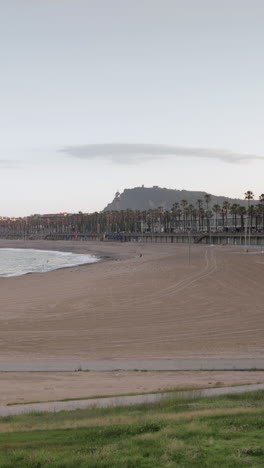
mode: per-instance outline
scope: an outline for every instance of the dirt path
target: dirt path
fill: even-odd
[[[252,359],[192,359],[148,360],[127,360],[123,359],[109,360],[26,360],[12,360],[0,361],[0,372],[63,372],[86,371],[95,371],[100,372],[120,370],[125,371],[131,371],[135,370],[146,371],[197,371],[202,370],[213,371],[220,370],[224,371],[237,370],[245,371],[246,370],[264,370],[264,359],[250,358]]]
[[[50,402],[21,405],[9,406],[0,406],[0,417],[14,415],[36,412],[57,412],[65,410],[85,409],[89,408],[98,407],[102,408],[129,405],[133,405],[158,402],[162,399],[175,397],[180,398],[211,397],[230,394],[238,394],[260,390],[264,390],[264,384],[255,384],[251,385],[246,385],[235,387],[229,387],[199,390],[186,391],[174,393],[165,393],[141,395],[104,398],[58,402]]]
[[[160,392],[165,390],[195,388],[206,388],[258,383],[264,383],[264,371],[164,371],[160,372],[152,371],[129,371],[79,372],[56,372],[0,372],[0,405],[7,405],[17,403],[57,400],[73,398],[77,399],[91,397],[95,397],[99,395],[109,396],[118,394]]]

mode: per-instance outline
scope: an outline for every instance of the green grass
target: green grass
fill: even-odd
[[[264,467],[264,391],[258,392],[212,398],[182,399],[178,398],[167,399],[155,404],[103,409],[78,410],[69,412],[51,413],[38,413],[0,418],[0,468],[24,468],[102,468],[109,467],[114,468],[203,467]]]

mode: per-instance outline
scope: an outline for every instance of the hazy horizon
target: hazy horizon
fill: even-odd
[[[262,46],[264,39],[264,3],[260,0],[185,0],[66,0],[62,2],[25,0],[11,0],[2,4],[0,53],[2,61],[0,84],[0,120],[1,216],[26,216],[34,213],[87,212],[101,211],[113,198],[116,191],[143,185],[208,192],[216,195],[242,199],[245,191],[252,190],[257,198],[263,192],[264,146],[263,134],[264,67]]]

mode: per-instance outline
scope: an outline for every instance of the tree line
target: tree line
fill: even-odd
[[[123,233],[177,233],[194,232],[198,233],[209,232],[239,232],[249,229],[253,232],[264,231],[264,193],[259,196],[258,201],[254,201],[254,193],[248,190],[245,194],[246,205],[241,205],[224,201],[222,205],[216,204],[212,205],[212,195],[206,194],[203,199],[198,199],[195,205],[189,204],[187,200],[176,201],[170,210],[166,210],[162,207],[142,211],[136,210],[106,211],[87,214],[81,212],[74,214],[54,215],[48,216],[34,215],[26,218],[8,219],[0,220],[0,235],[14,237],[45,237],[51,235],[76,236],[80,235],[103,234],[109,235]]]

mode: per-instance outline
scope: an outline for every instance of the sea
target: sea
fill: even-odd
[[[18,276],[30,273],[42,272],[47,272],[53,270],[70,267],[98,262],[100,260],[97,256],[89,255],[77,254],[69,252],[49,251],[30,249],[23,249],[1,248],[0,251],[0,277]]]

